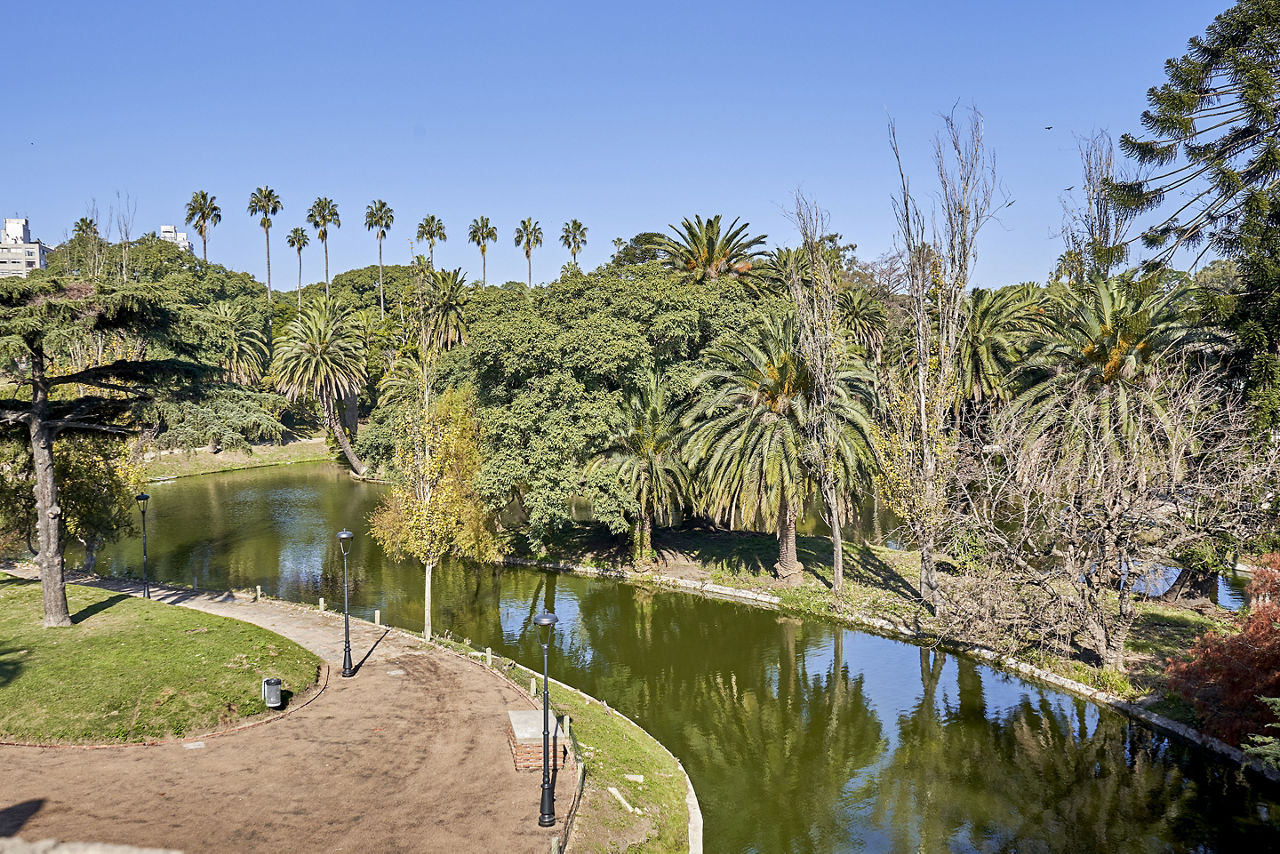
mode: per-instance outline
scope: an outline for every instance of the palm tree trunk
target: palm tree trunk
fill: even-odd
[[[787,586],[798,586],[802,580],[803,565],[799,561],[797,555],[797,531],[798,509],[789,502],[784,502],[780,508],[778,524],[779,558],[775,568],[776,576]]]
[[[298,275],[297,296],[298,308],[300,312],[302,307],[301,293],[302,269],[301,248],[298,251]]]
[[[531,265],[531,252],[526,252],[526,256],[528,267],[528,284],[530,289],[532,284]]]
[[[207,264],[207,238],[202,233],[202,260]]]
[[[326,398],[322,403],[328,425],[353,470],[359,475],[364,475],[367,471],[367,467],[357,457],[347,437],[344,429],[338,418],[333,399]]]
[[[267,295],[268,303],[270,303],[271,295],[271,276],[270,255],[269,232],[269,228],[264,228],[264,233],[266,241],[266,249]]]
[[[324,248],[325,270],[326,292],[326,297],[329,297],[329,286],[330,282],[328,258],[327,253],[327,238],[322,240],[323,250]]]
[[[485,249],[483,245],[481,246],[482,258],[482,286],[487,284],[487,262]]]
[[[382,238],[379,236],[378,243],[379,284],[380,312],[381,318],[385,319],[385,303],[383,281],[383,267],[382,244]]]
[[[432,270],[434,270],[434,240],[429,242],[429,262]]]
[[[839,502],[834,483],[827,488],[824,498],[827,505],[833,551],[833,590],[837,595],[842,591],[843,581],[843,549],[841,523],[842,523]]]

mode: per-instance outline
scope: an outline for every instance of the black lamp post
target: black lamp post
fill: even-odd
[[[344,574],[344,655],[342,677],[350,677],[354,675],[351,652],[349,622],[348,575],[347,560],[350,544],[353,534],[345,529],[337,534],[343,556]]]
[[[142,541],[143,545],[142,560],[142,565],[144,592],[144,598],[150,598],[149,591],[149,584],[147,566],[147,539],[146,516],[147,505],[150,496],[143,491],[134,497],[140,508],[142,523]]]
[[[548,663],[549,645],[558,617],[553,613],[545,612],[535,617],[533,621],[538,629],[539,640],[544,654],[544,685],[543,694],[544,716],[544,756],[539,825],[543,827],[552,827],[555,823],[554,792],[550,781],[549,726]]]

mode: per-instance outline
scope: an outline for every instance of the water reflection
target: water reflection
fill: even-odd
[[[546,608],[560,615],[551,662],[553,673],[620,708],[660,738],[684,763],[694,781],[705,813],[708,851],[1099,851],[1230,850],[1275,844],[1275,802],[1222,765],[1210,763],[1109,711],[963,659],[806,619],[672,593],[540,572],[445,564],[433,576],[433,619],[437,629],[540,668],[541,656],[531,618]],[[341,601],[342,567],[334,534],[346,525],[358,534],[351,555],[353,612],[419,630],[423,619],[422,567],[386,560],[365,530],[379,491],[329,468],[296,466],[157,484],[148,517],[153,570],[160,579],[185,583],[194,571],[207,586],[253,587],[298,601]],[[123,542],[102,557],[104,570],[137,571],[140,546]]]

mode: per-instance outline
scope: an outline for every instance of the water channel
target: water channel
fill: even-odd
[[[1198,851],[1273,850],[1280,841],[1280,793],[1243,781],[1238,772],[1098,706],[971,661],[811,619],[613,582],[524,570],[449,564],[434,574],[434,629],[540,668],[531,616],[548,607],[561,617],[551,663],[553,674],[625,711],[669,747],[688,769],[704,811],[708,852],[877,851]],[[367,520],[383,488],[353,482],[338,467],[318,464],[259,469],[152,484],[148,514],[149,566],[155,579],[210,588],[253,588],[293,601],[342,603],[342,565],[335,534],[345,526],[357,533],[351,559],[353,613],[420,631],[423,620],[422,568],[386,559],[367,532]],[[131,540],[105,548],[98,568],[110,574],[139,574],[142,544]]]

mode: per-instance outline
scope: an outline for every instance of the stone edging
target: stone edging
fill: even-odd
[[[1110,707],[1131,718],[1137,719],[1158,730],[1218,755],[1273,782],[1280,782],[1280,770],[1250,757],[1242,750],[1219,739],[1114,695],[980,646],[945,641],[941,644],[950,651],[980,659],[1004,670],[1045,683]],[[624,569],[602,568],[574,564],[507,558],[502,563],[630,582],[651,580],[666,588],[774,609],[786,609],[779,596],[708,582],[702,582],[655,573],[638,573]],[[891,621],[862,615],[832,613],[830,619],[855,626],[895,639],[916,642],[934,637],[920,634]]]

